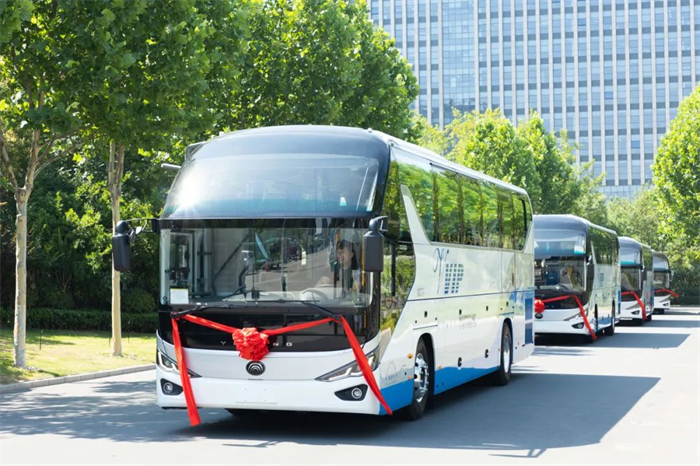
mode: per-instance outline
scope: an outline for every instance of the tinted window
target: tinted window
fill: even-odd
[[[395,151],[400,154],[399,177],[400,185],[405,185],[410,191],[418,214],[424,227],[427,238],[431,241],[437,241],[437,226],[434,215],[437,189],[434,182],[430,165],[419,158],[402,151]]]
[[[435,177],[438,188],[438,216],[437,220],[438,228],[438,240],[442,242],[457,243],[461,243],[464,231],[464,211],[463,206],[464,202],[462,192],[462,177],[453,172],[434,167]]]
[[[515,249],[521,250],[525,246],[526,233],[525,206],[524,201],[519,197],[513,197],[514,215],[513,221],[514,245]]]
[[[465,227],[464,244],[473,245],[482,245],[482,201],[479,183],[475,180],[467,177],[463,178],[462,190],[464,201],[464,217]]]
[[[500,241],[499,235],[500,235],[499,215],[498,196],[496,189],[491,185],[487,183],[483,183],[481,187],[483,205],[482,203],[484,228],[483,246],[498,248]]]
[[[513,209],[512,200],[509,193],[498,193],[498,206],[502,228],[501,229],[501,247],[508,249],[513,249]]]

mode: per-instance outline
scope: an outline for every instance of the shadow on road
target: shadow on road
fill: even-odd
[[[540,355],[544,354],[561,355],[565,354],[576,355],[586,355],[590,352],[580,349],[588,347],[650,349],[663,349],[676,348],[683,344],[690,334],[670,333],[651,333],[640,328],[640,332],[628,333],[617,332],[614,336],[610,337],[599,335],[595,342],[590,343],[578,335],[548,335],[543,338],[539,336],[536,341],[537,346],[535,354]],[[580,348],[569,353],[563,352],[572,348]],[[646,325],[651,326],[654,322]]]
[[[661,320],[657,318],[651,322],[645,323],[644,327],[657,328],[700,328],[700,320],[695,320],[685,319],[681,320],[677,319],[671,320]]]
[[[165,411],[155,406],[153,382],[118,383],[106,382],[99,384],[89,396],[64,397],[34,391],[4,396],[0,402],[0,431],[18,435],[54,434],[75,438],[104,438],[127,442],[164,442],[196,440],[202,437],[222,440],[225,446],[263,448],[282,442],[310,445],[331,445],[338,444],[419,448],[528,450],[527,456],[537,456],[547,449],[596,444],[658,382],[658,378],[539,373],[531,371],[523,371],[515,375],[510,386],[496,389],[479,380],[436,397],[436,406],[419,422],[405,422],[387,417],[308,413],[264,413],[258,416],[230,416],[224,410],[201,409],[203,425],[191,429],[185,410]]]

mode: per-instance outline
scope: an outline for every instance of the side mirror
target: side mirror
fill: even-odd
[[[122,272],[130,270],[131,266],[131,252],[130,248],[131,236],[131,230],[127,222],[122,221],[117,224],[116,233],[112,238],[113,258],[113,266],[116,271]]]
[[[387,217],[379,217],[371,220],[369,226],[369,231],[363,236],[364,266],[364,271],[369,272],[382,272],[384,268],[384,237],[380,231],[383,225],[386,226],[387,222]]]

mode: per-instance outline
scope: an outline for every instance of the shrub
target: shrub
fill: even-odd
[[[130,288],[124,290],[122,293],[122,312],[127,313],[138,314],[151,313],[157,310],[156,302],[153,296],[145,290],[141,288]]]
[[[51,330],[88,330],[111,331],[111,314],[103,310],[72,310],[37,308],[29,308],[27,314],[27,328]],[[154,333],[157,328],[158,317],[156,312],[145,314],[122,313],[122,328],[123,332],[146,333]],[[12,328],[14,324],[14,317],[13,310],[2,308],[0,312],[0,326],[7,328]]]

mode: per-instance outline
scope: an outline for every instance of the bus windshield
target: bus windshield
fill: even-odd
[[[365,217],[370,216],[374,206],[380,170],[380,159],[363,156],[316,153],[262,153],[228,156],[225,149],[220,154],[194,159],[184,165],[174,183],[164,210],[163,218],[214,218]]]
[[[184,305],[204,303],[239,303],[255,301],[312,301],[320,304],[353,308],[366,306],[371,302],[372,274],[362,272],[361,265],[363,228],[331,228],[319,219],[317,227],[255,227],[252,221],[250,227],[224,227],[170,228],[161,230],[161,304]]]
[[[658,272],[654,272],[654,286],[658,288],[668,288],[670,285],[670,272],[664,271]]]
[[[622,291],[636,291],[641,290],[642,286],[641,273],[642,273],[640,268],[632,267],[621,267],[621,287]]]
[[[572,292],[576,291],[581,292],[585,291],[585,262],[583,257],[579,258],[557,258],[541,259],[536,261],[535,274],[535,285],[538,290],[546,290]]]
[[[642,265],[641,256],[641,251],[636,248],[624,247],[624,246],[620,248],[620,264],[624,266],[625,265]]]
[[[561,257],[584,256],[586,253],[586,237],[584,233],[560,229],[537,229],[535,237],[535,258]]]

